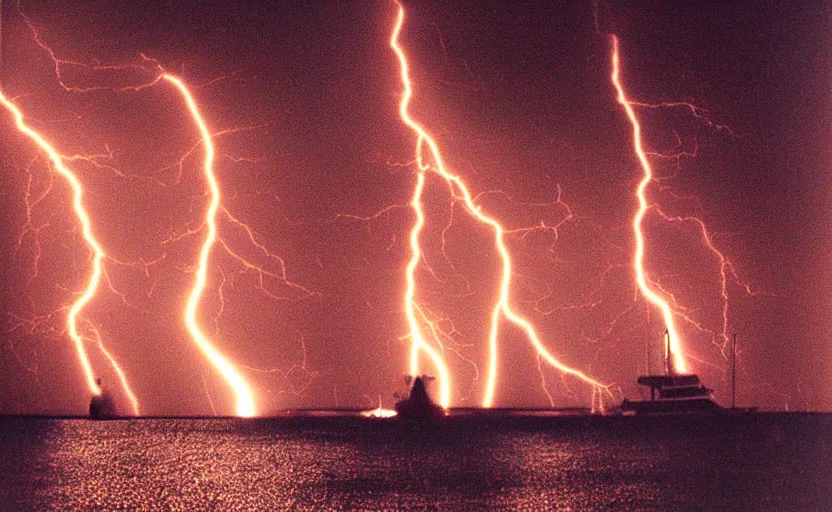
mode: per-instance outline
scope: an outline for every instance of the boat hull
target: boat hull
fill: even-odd
[[[696,413],[719,413],[725,410],[709,397],[700,397],[702,398],[684,399],[660,399],[644,401],[632,401],[625,399],[621,406],[621,410],[625,412],[633,412],[637,414],[673,414]]]

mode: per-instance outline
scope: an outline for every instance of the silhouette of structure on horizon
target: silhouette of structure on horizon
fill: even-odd
[[[92,419],[101,419],[114,418],[118,416],[118,412],[113,398],[107,390],[102,387],[102,380],[100,377],[96,379],[96,383],[101,391],[101,395],[93,395],[90,401],[89,410],[89,414]]]
[[[634,412],[638,414],[708,413],[719,412],[725,410],[713,400],[712,395],[713,391],[702,384],[696,374],[678,374],[673,363],[673,356],[670,346],[669,332],[666,330],[665,361],[666,374],[640,376],[637,380],[638,384],[650,387],[650,400],[637,401],[623,400],[621,410],[625,412]]]
[[[416,377],[414,381],[408,398],[400,401],[395,404],[395,409],[399,418],[407,420],[437,420],[445,415],[445,410],[440,406],[432,401],[427,392],[424,377]]]

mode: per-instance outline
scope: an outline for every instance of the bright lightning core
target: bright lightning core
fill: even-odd
[[[236,414],[240,416],[249,417],[256,415],[253,394],[248,384],[235,369],[215,348],[199,328],[196,317],[199,300],[205,287],[209,255],[216,240],[216,214],[220,204],[220,190],[213,172],[213,164],[215,153],[212,138],[193,98],[188,89],[181,80],[169,74],[165,74],[161,77],[173,84],[184,97],[190,112],[199,129],[205,149],[204,173],[210,189],[210,204],[205,217],[207,232],[205,240],[200,251],[195,283],[187,303],[184,320],[195,343],[231,386],[237,398]]]
[[[645,194],[646,187],[653,181],[653,172],[642,145],[641,128],[632,106],[626,95],[620,80],[620,60],[618,39],[615,35],[611,36],[613,45],[612,52],[612,69],[611,80],[617,92],[617,100],[624,108],[633,129],[633,147],[644,173],[636,191],[639,207],[633,219],[633,228],[636,239],[636,245],[633,263],[638,286],[643,295],[662,312],[662,316],[669,334],[671,350],[673,354],[673,363],[676,370],[683,373],[688,371],[682,350],[681,341],[675,324],[674,313],[667,302],[653,290],[649,283],[644,268],[645,239],[642,230],[642,222],[649,207]]]

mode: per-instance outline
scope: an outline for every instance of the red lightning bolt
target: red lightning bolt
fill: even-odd
[[[67,315],[66,323],[69,334],[74,343],[90,391],[95,395],[101,395],[102,391],[97,384],[84,344],[84,339],[79,330],[79,314],[95,295],[101,279],[103,262],[106,255],[93,233],[90,219],[83,205],[83,189],[79,180],[64,164],[62,156],[37,132],[25,124],[22,112],[0,91],[0,102],[14,117],[17,129],[31,139],[41,150],[47,154],[55,169],[69,184],[73,192],[73,206],[76,216],[81,224],[83,236],[92,254],[92,269],[88,283],[82,294],[72,305]],[[93,327],[93,332],[99,346],[116,371],[122,385],[132,404],[134,413],[139,415],[139,406],[138,401],[129,386],[123,371],[109,352],[105,350],[98,333]]]
[[[482,407],[492,407],[496,385],[498,364],[498,331],[500,320],[505,318],[523,330],[541,357],[554,367],[567,374],[572,375],[597,388],[607,389],[602,384],[584,374],[561,363],[544,347],[530,322],[512,310],[508,299],[512,274],[511,260],[504,242],[504,229],[498,221],[484,214],[474,202],[472,195],[460,177],[446,170],[437,142],[421,125],[409,116],[408,107],[412,92],[406,56],[398,41],[404,21],[404,8],[398,3],[399,10],[390,41],[390,45],[400,62],[401,78],[404,89],[400,104],[399,111],[402,121],[418,135],[416,147],[416,161],[420,169],[411,204],[417,218],[410,235],[411,258],[406,270],[407,284],[405,295],[405,309],[413,341],[410,363],[410,375],[418,374],[418,357],[420,350],[425,350],[440,372],[440,403],[447,408],[450,402],[450,384],[447,369],[438,353],[428,345],[421,334],[416,313],[420,310],[414,302],[415,290],[415,269],[421,257],[419,234],[424,224],[424,216],[421,206],[421,195],[426,171],[431,170],[446,180],[451,189],[453,198],[464,203],[468,212],[480,222],[487,225],[493,230],[495,245],[502,263],[500,293],[491,315],[488,348],[488,364],[486,388],[482,402]],[[432,164],[425,164],[423,157],[425,146],[427,146]],[[421,315],[423,320],[429,323],[425,316]]]

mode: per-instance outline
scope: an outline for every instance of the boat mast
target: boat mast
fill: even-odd
[[[4,86],[5,78],[4,68],[3,49],[3,11],[2,0],[0,0],[0,87]]]
[[[675,368],[673,364],[672,353],[670,345],[670,339],[669,330],[666,329],[665,336],[665,344],[666,366],[666,371],[668,375],[675,375]]]
[[[652,353],[651,346],[652,342],[651,327],[651,321],[650,308],[648,307],[646,311],[646,330],[643,334],[645,335],[646,341],[647,370],[646,375],[652,375],[651,368],[651,357]]]
[[[736,400],[736,367],[737,345],[737,334],[735,333],[733,334],[732,353],[732,409],[736,408],[735,402]]]

